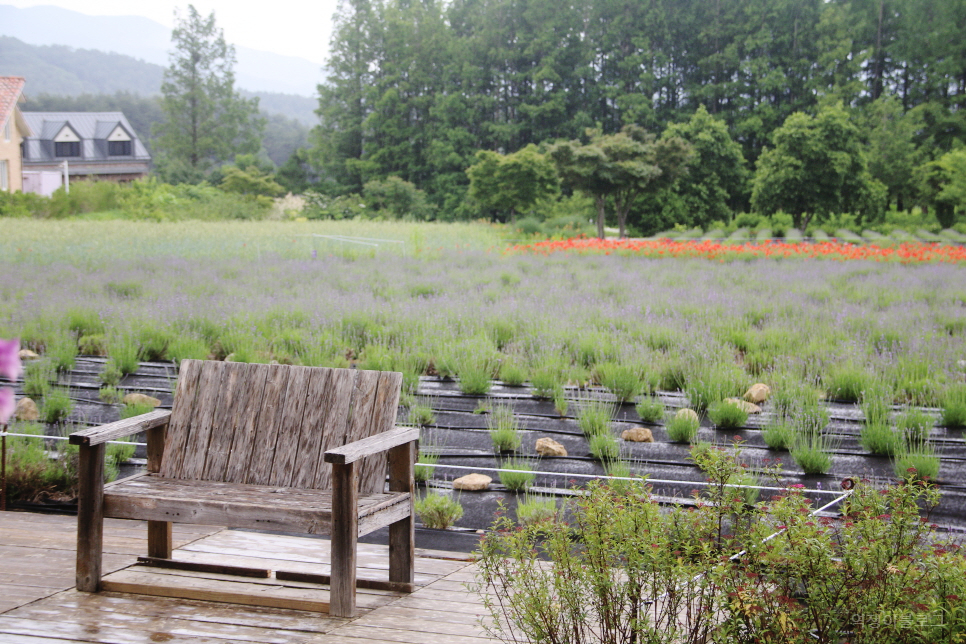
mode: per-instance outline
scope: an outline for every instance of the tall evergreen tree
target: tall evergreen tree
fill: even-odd
[[[243,99],[234,88],[234,47],[225,42],[222,30],[216,27],[214,13],[204,18],[189,4],[186,17],[177,17],[177,27],[172,32],[173,50],[170,54],[170,64],[164,74],[162,106],[165,118],[156,128],[156,148],[161,156],[161,168],[168,176],[188,180],[200,180],[213,165],[231,159],[237,154],[258,152],[264,121],[258,114],[258,99]]]

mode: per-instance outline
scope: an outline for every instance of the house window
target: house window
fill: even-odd
[[[55,156],[60,157],[77,157],[81,156],[80,147],[80,142],[55,142]]]
[[[3,135],[5,142],[9,142],[11,139],[11,120],[13,119],[8,119],[4,126]]]
[[[9,191],[8,166],[8,160],[0,160],[0,191]]]
[[[131,141],[108,141],[108,156],[131,156]]]

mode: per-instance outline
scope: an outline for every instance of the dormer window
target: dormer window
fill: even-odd
[[[81,140],[77,133],[69,125],[65,125],[54,138],[55,148],[55,157],[81,157]]]
[[[119,123],[107,137],[108,145],[108,156],[129,156],[132,154],[131,137]]]

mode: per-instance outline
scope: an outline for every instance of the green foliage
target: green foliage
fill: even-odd
[[[432,406],[414,397],[413,402],[407,406],[407,421],[411,424],[419,426],[433,425],[436,421],[436,415]]]
[[[482,149],[476,153],[476,163],[467,168],[466,173],[470,180],[469,195],[478,201],[485,208],[510,213],[510,218],[515,219],[517,213],[525,213],[538,202],[549,199],[558,191],[557,178],[552,162],[539,152],[535,145],[529,145],[512,154],[502,155]]]
[[[743,395],[746,382],[746,376],[734,363],[718,363],[711,365],[701,365],[688,379],[685,385],[685,390],[692,407],[699,412],[707,409],[712,404],[723,400],[728,397],[735,397]]]
[[[273,173],[266,172],[253,163],[245,163],[242,158],[249,155],[237,155],[234,165],[224,166],[218,169],[222,177],[217,186],[226,192],[238,194],[254,199],[278,197],[285,194],[285,189],[275,179]]]
[[[533,474],[533,467],[531,463],[523,459],[509,459],[504,461],[499,472],[499,477],[501,484],[505,486],[508,490],[515,492],[524,492],[529,489],[535,479],[535,474]]]
[[[155,406],[151,404],[141,403],[125,403],[120,410],[120,418],[125,419],[137,416],[154,411]]]
[[[635,409],[640,419],[644,422],[655,423],[665,416],[665,409],[663,403],[657,398],[644,397],[636,404]]]
[[[793,443],[795,436],[795,430],[791,422],[784,413],[776,413],[769,421],[762,432],[762,438],[766,445],[771,449],[779,451],[785,451],[789,450]]]
[[[699,420],[688,415],[669,414],[665,422],[665,428],[669,438],[672,442],[687,443],[693,443],[697,435],[700,424]]]
[[[120,404],[124,394],[113,386],[104,386],[99,389],[98,394],[98,399],[103,402],[110,404]]]
[[[558,511],[556,499],[552,497],[528,493],[525,494],[523,499],[518,499],[515,512],[519,524],[525,526],[535,526],[547,522],[551,522],[557,517]]]
[[[616,461],[620,455],[620,444],[614,436],[608,433],[598,433],[589,436],[589,450],[592,455],[599,460],[606,463]]]
[[[435,468],[433,467],[438,463],[440,456],[438,452],[428,450],[420,449],[414,469],[414,478],[417,483],[424,483],[432,478]]]
[[[187,16],[178,16],[172,36],[173,51],[170,65],[165,71],[162,86],[162,108],[166,119],[157,126],[155,148],[162,157],[158,172],[174,183],[197,183],[212,164],[229,159],[240,153],[256,151],[264,121],[258,116],[257,100],[243,99],[234,88],[234,48],[226,43],[221,29],[216,28],[214,14],[203,17],[189,4]]]
[[[402,179],[397,176],[391,176],[383,180],[370,180],[364,184],[362,193],[369,216],[387,219],[399,219],[430,220],[435,218],[435,207],[427,201],[425,193],[410,182]]]
[[[505,405],[497,405],[490,409],[487,422],[494,448],[500,452],[517,450],[520,446],[522,441],[519,430],[519,422],[514,413],[512,407]]]
[[[953,428],[960,427],[966,427],[966,385],[958,384],[949,387],[944,394],[942,406],[941,424],[947,427]]]
[[[576,418],[579,427],[587,438],[608,433],[615,408],[613,403],[593,399],[579,400]]]
[[[57,376],[55,368],[48,359],[42,359],[29,362],[24,366],[24,373],[23,390],[25,394],[36,402],[40,400],[47,395],[51,388],[51,383],[56,381]]]
[[[66,372],[72,370],[75,365],[75,361],[78,354],[78,348],[76,339],[71,335],[64,333],[59,333],[51,339],[48,345],[46,354],[57,372]]]
[[[47,392],[43,400],[39,410],[41,420],[46,423],[57,423],[66,420],[70,415],[73,410],[73,402],[67,390],[59,387],[54,387]]]
[[[711,404],[708,408],[708,415],[717,428],[722,429],[736,429],[744,426],[748,419],[748,413],[741,408],[738,404],[728,401],[721,401]]]
[[[789,450],[792,457],[805,474],[825,474],[830,468],[832,463],[830,453],[830,441],[823,433],[815,431],[799,431],[796,435]]]
[[[425,527],[436,529],[445,529],[456,523],[463,515],[463,508],[459,501],[443,494],[431,492],[416,500],[414,505],[416,513]]]
[[[863,368],[852,365],[846,365],[835,368],[830,372],[827,387],[827,393],[830,398],[844,402],[855,403],[861,400],[865,391],[872,386],[872,380],[870,374]]]
[[[938,159],[925,164],[917,170],[917,175],[925,203],[933,207],[940,225],[948,228],[961,219],[966,210],[966,149],[958,149],[945,154]]]
[[[858,129],[850,122],[848,112],[840,105],[828,105],[821,108],[815,118],[800,112],[790,115],[782,126],[772,133],[774,147],[765,149],[759,160],[753,184],[751,203],[754,210],[768,215],[780,210],[792,214],[796,228],[804,230],[816,216],[819,220],[833,213],[854,212],[869,217],[878,216],[884,208],[885,187],[869,175],[867,158]]]
[[[527,373],[524,365],[520,362],[516,360],[507,358],[501,363],[499,376],[501,381],[506,385],[515,387],[522,386],[526,380]]]
[[[863,448],[873,454],[887,456],[894,456],[903,448],[903,438],[891,425],[881,422],[865,423],[860,432],[860,441]]]
[[[633,400],[641,392],[642,383],[639,371],[633,366],[611,362],[605,362],[595,366],[597,377],[602,385],[615,395],[620,403]]]
[[[44,427],[36,423],[20,423],[10,428],[12,432],[38,436],[38,438],[16,437],[7,437],[6,488],[4,492],[10,502],[26,502],[63,501],[76,498],[77,475],[77,448],[64,441],[56,441],[48,448],[39,436],[45,434]]]

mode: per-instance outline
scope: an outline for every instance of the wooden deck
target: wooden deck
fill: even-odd
[[[417,550],[415,594],[359,589],[357,618],[349,619],[332,618],[324,614],[284,608],[265,608],[191,599],[176,599],[112,592],[91,594],[74,591],[75,517],[13,512],[0,513],[0,643],[23,644],[53,643],[152,644],[157,642],[222,644],[226,642],[379,644],[384,643],[484,644],[491,642],[478,623],[483,610],[479,597],[463,585],[473,579],[473,566],[464,554]],[[329,540],[174,524],[175,559],[298,572],[329,574]],[[148,576],[187,588],[199,588],[202,596],[213,596],[236,583],[284,596],[328,598],[327,587],[268,579],[238,579],[215,574],[137,567],[137,557],[146,554],[146,523],[108,518],[105,523],[104,579],[119,584]],[[385,579],[388,571],[388,547],[359,544],[359,578]]]

